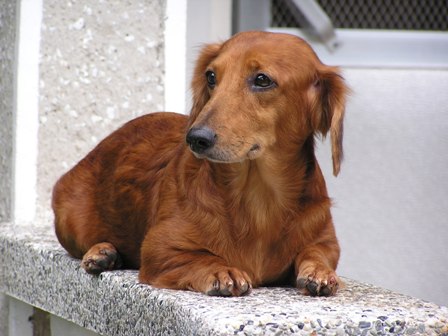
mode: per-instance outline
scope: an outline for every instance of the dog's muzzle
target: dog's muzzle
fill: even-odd
[[[192,151],[198,154],[202,154],[213,147],[215,144],[217,136],[216,133],[207,127],[192,127],[187,134],[186,139],[187,144],[189,145]]]

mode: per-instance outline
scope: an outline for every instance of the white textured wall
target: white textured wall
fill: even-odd
[[[11,220],[12,182],[12,172],[13,160],[12,156],[13,146],[13,120],[14,98],[15,39],[16,37],[16,1],[0,1],[0,222]],[[0,336],[7,336],[8,322],[8,302],[5,296],[0,293]]]
[[[48,213],[51,189],[57,178],[79,160],[105,136],[126,121],[144,113],[163,109],[164,59],[164,45],[163,41],[165,1],[161,0],[109,1],[73,1],[43,0],[43,23],[41,40],[38,173],[37,178],[38,210],[41,215]]]
[[[448,306],[448,93],[448,70],[412,70],[346,69],[345,78],[353,90],[347,109],[344,140],[345,160],[338,178],[332,178],[328,144],[321,148],[319,155],[326,177],[329,191],[335,203],[333,212],[338,235],[342,246],[342,257],[339,269],[340,274]]]
[[[1,1],[0,4],[0,222],[10,220],[11,214],[12,170],[12,150],[13,128],[14,90],[15,74],[14,76],[15,62],[16,14],[16,1]]]

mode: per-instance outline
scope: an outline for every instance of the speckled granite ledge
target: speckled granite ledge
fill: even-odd
[[[0,291],[103,335],[281,335],[285,334],[314,335],[448,335],[448,308],[443,307],[365,284],[346,279],[346,287],[334,298],[313,298],[300,296],[293,288],[256,288],[249,296],[240,298],[218,298],[190,292],[156,289],[137,283],[137,271],[118,271],[104,273],[98,277],[90,276],[79,268],[79,261],[69,257],[57,242],[51,227],[27,228],[4,223],[0,225]]]

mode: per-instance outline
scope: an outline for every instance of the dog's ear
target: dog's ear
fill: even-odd
[[[194,71],[191,85],[192,93],[192,108],[190,112],[190,117],[189,126],[196,118],[199,113],[203,108],[209,99],[210,97],[205,73],[206,73],[207,68],[214,58],[216,58],[218,54],[222,44],[208,44],[203,47],[197,60]]]
[[[343,157],[343,122],[345,110],[346,97],[348,93],[348,89],[344,81],[337,68],[330,67],[326,67],[318,72],[317,77],[313,85],[314,92],[317,93],[317,100],[313,110],[312,121],[312,126],[314,130],[321,133],[325,137],[330,130],[333,166],[333,173],[336,177],[340,171],[340,167]]]

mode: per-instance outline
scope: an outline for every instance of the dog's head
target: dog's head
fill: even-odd
[[[197,62],[192,81],[193,101],[186,141],[197,157],[220,162],[237,162],[249,159],[257,159],[267,151],[275,151],[296,145],[300,146],[304,141],[318,132],[325,136],[329,130],[331,135],[334,175],[338,174],[342,157],[343,119],[347,89],[337,69],[322,64],[310,46],[304,41],[292,35],[261,32],[245,32],[236,35],[224,43],[204,46]]]

